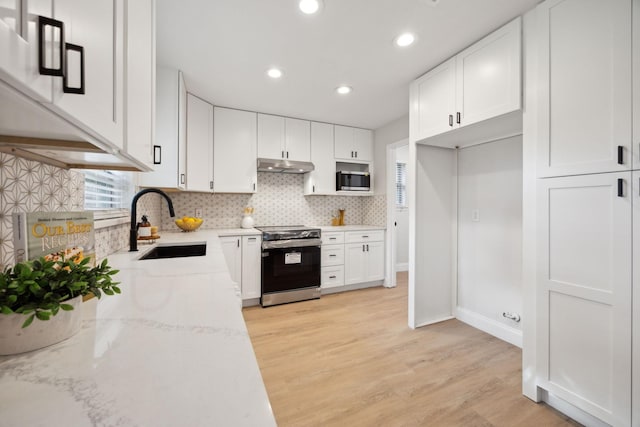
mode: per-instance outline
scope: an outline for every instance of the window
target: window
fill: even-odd
[[[401,208],[407,208],[406,189],[406,163],[402,163],[398,162],[396,165],[396,207]]]
[[[125,216],[129,215],[125,209],[130,208],[130,203],[133,196],[133,182],[132,173],[128,172],[100,170],[83,170],[85,179],[84,200],[84,208],[87,210],[99,210],[103,212],[96,215],[96,219],[111,218]]]

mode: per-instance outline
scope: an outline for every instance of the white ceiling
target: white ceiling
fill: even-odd
[[[157,0],[157,56],[159,64],[183,70],[189,91],[216,105],[360,127],[376,129],[408,113],[408,88],[411,81],[510,20],[535,6],[540,0],[324,0],[324,7],[318,15],[306,16],[299,11],[296,0]],[[393,44],[393,39],[403,31],[415,32],[418,41],[408,48],[400,49]],[[283,78],[274,81],[264,74],[270,66],[277,66],[284,70]],[[354,90],[350,95],[340,96],[333,90],[340,84],[351,85]]]

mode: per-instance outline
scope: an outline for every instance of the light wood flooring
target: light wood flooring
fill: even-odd
[[[317,300],[265,308],[256,307],[246,308],[243,313],[278,426],[556,426],[579,425],[544,404],[535,404],[521,394],[521,350],[456,320],[452,320],[414,330],[407,327],[407,273],[399,273],[398,287],[389,289],[380,287],[324,296]]]

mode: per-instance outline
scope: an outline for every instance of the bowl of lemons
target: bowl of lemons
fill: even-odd
[[[182,231],[189,232],[197,230],[203,222],[203,218],[198,218],[183,216],[184,217],[175,219],[176,224]]]

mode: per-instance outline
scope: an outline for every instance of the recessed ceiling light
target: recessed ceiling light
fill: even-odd
[[[299,7],[302,12],[306,14],[312,14],[317,13],[321,6],[321,0],[300,0],[299,3]]]
[[[352,88],[349,86],[343,85],[336,88],[336,92],[341,95],[348,94],[351,92],[352,92]]]
[[[271,69],[267,70],[267,75],[272,78],[275,79],[282,77],[283,73],[280,69],[276,68],[269,68]]]
[[[415,36],[411,33],[403,33],[395,39],[395,44],[400,47],[406,47],[412,44],[415,40]]]

